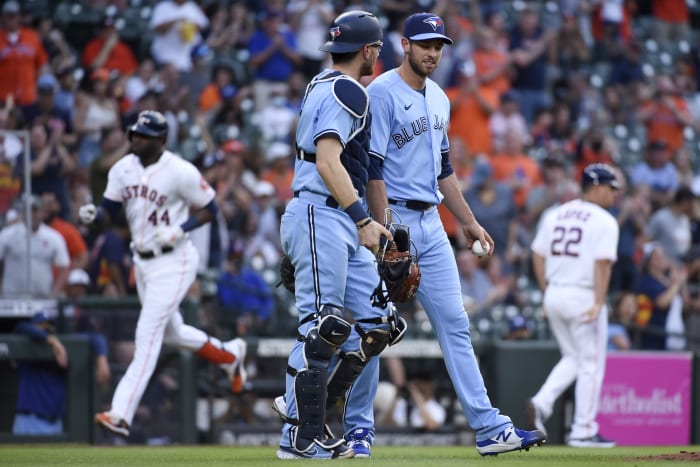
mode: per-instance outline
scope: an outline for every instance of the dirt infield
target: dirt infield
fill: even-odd
[[[664,454],[648,456],[638,457],[629,458],[628,460],[634,461],[643,460],[665,460],[686,461],[688,462],[693,461],[700,461],[700,451],[690,452],[692,451],[679,451],[678,453],[672,454]]]

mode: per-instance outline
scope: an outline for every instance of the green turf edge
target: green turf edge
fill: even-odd
[[[276,448],[268,446],[259,447],[209,446],[126,447],[71,445],[0,445],[0,466],[125,466],[129,467],[146,466],[244,466],[249,467],[278,466],[290,463],[275,459]],[[643,457],[662,454],[673,454],[682,451],[700,452],[700,446],[662,447],[621,447],[610,449],[579,449],[560,446],[546,446],[533,448],[528,451],[515,452],[481,458],[473,447],[456,447],[450,446],[390,447],[374,446],[371,460],[346,460],[325,462],[368,462],[374,467],[488,466],[507,466],[514,465],[571,467],[584,466],[590,467],[641,466],[672,466],[693,465],[674,461],[654,461],[639,459]],[[318,465],[318,461],[291,461],[293,465]]]

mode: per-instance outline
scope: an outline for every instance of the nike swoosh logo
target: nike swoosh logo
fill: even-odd
[[[412,104],[413,103],[406,105],[404,105],[404,108],[405,110],[409,110],[411,108]]]
[[[339,333],[335,331],[331,331],[331,335],[336,336],[342,336],[345,334],[343,333]]]

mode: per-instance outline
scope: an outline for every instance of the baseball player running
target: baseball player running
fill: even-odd
[[[370,154],[382,160],[384,183],[377,196],[367,195],[372,213],[382,214],[387,205],[400,216],[400,223],[409,225],[412,239],[420,252],[421,282],[417,296],[427,313],[444,355],[446,366],[469,424],[476,432],[477,450],[482,455],[492,455],[530,447],[545,441],[545,435],[539,431],[525,431],[515,428],[510,419],[491,405],[472,347],[468,317],[464,309],[455,257],[435,206],[443,201],[460,223],[470,246],[476,241],[489,245],[491,255],[494,251],[492,239],[477,221],[463,197],[449,161],[449,146],[446,132],[450,115],[449,101],[444,92],[428,77],[438,66],[444,45],[453,43],[446,35],[442,18],[429,13],[420,13],[408,17],[404,24],[404,33],[401,42],[404,53],[403,62],[398,68],[385,72],[373,81],[368,88],[372,105],[372,136],[370,142]],[[357,384],[366,377],[362,374]]]
[[[117,386],[110,411],[96,414],[95,421],[102,427],[118,435],[127,436],[138,405],[156,365],[162,344],[166,344],[193,351],[200,357],[219,365],[228,373],[233,391],[239,391],[245,377],[242,366],[246,351],[246,343],[239,338],[224,343],[196,328],[185,324],[179,310],[179,305],[196,276],[198,254],[186,233],[211,220],[216,213],[215,193],[193,165],[164,149],[167,132],[166,118],[159,112],[148,110],[140,113],[137,122],[127,129],[132,151],[116,163],[108,172],[108,182],[101,205],[86,204],[79,209],[79,217],[86,224],[115,218],[123,206],[131,234],[138,294],[142,305],[136,328],[134,356],[125,374]]]
[[[371,74],[381,48],[382,29],[375,15],[362,11],[349,11],[336,18],[330,30],[330,40],[320,49],[331,53],[333,65],[313,78],[307,87],[296,133],[297,157],[293,182],[294,197],[288,204],[281,220],[281,236],[283,248],[295,269],[295,295],[299,316],[298,339],[289,356],[286,380],[286,416],[277,457],[281,459],[370,457],[369,445],[374,433],[372,404],[378,383],[378,362],[376,356],[388,345],[397,342],[402,334],[401,328],[383,308],[371,306],[370,297],[379,279],[372,252],[378,252],[381,237],[392,239],[390,232],[370,217],[362,202],[369,181],[381,176],[369,153],[369,102],[366,90],[358,81],[363,76]],[[343,417],[346,439],[335,438],[324,430],[326,412],[347,393],[363,404],[346,405]],[[352,384],[360,371],[367,376],[364,385]],[[348,320],[348,312],[357,323],[353,327]]]
[[[601,386],[605,370],[608,312],[605,302],[613,263],[616,259],[619,231],[617,220],[606,210],[613,205],[615,191],[619,186],[613,168],[604,164],[591,164],[584,169],[582,180],[582,194],[580,199],[573,200],[558,207],[544,217],[532,244],[534,273],[539,286],[544,293],[543,306],[562,355],[538,392],[527,404],[527,412],[532,426],[544,431],[544,422],[551,414],[556,400],[575,380],[575,414],[568,444],[577,447],[612,447],[616,444],[600,436],[596,422]]]

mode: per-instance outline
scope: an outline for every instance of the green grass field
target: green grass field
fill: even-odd
[[[18,466],[123,466],[127,467],[146,466],[249,466],[253,467],[291,465],[317,465],[318,461],[280,461],[275,458],[275,448],[271,447],[182,446],[174,447],[104,447],[73,445],[0,445],[0,463],[3,467]],[[483,458],[478,455],[474,447],[374,447],[372,460],[346,460],[321,462],[370,463],[372,467],[503,466],[601,467],[616,466],[673,466],[692,465],[691,462],[643,460],[638,457],[666,454],[676,454],[682,451],[700,452],[700,446],[666,447],[631,447],[608,449],[578,449],[559,446],[547,446],[539,448],[533,448],[528,452],[516,452]]]

